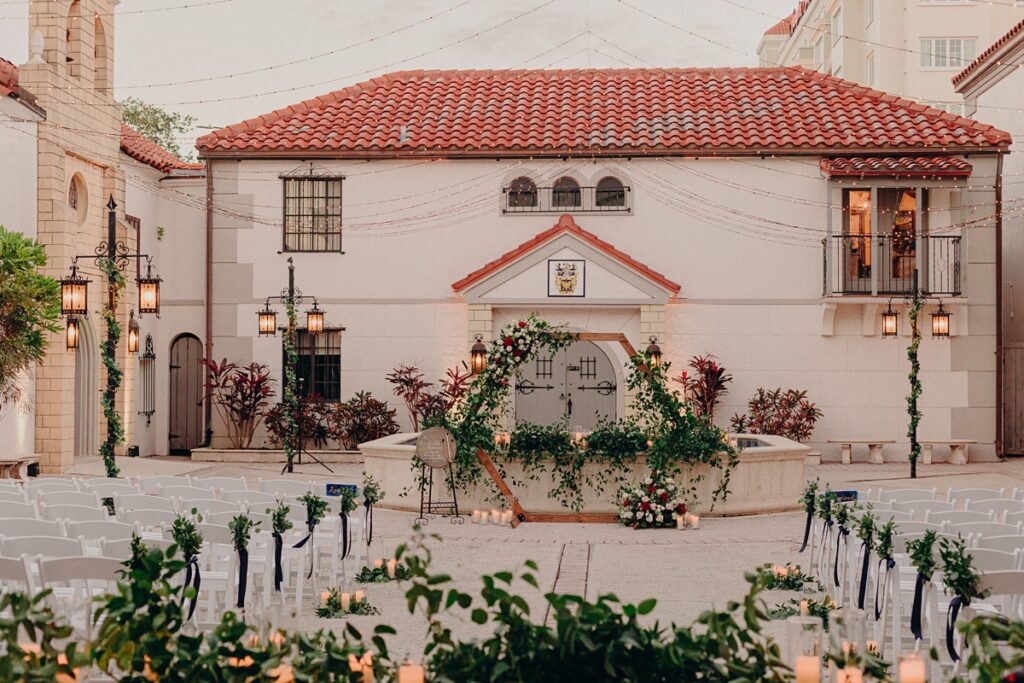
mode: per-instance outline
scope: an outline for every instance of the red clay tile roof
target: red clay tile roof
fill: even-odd
[[[1008,32],[998,39],[966,67],[952,78],[953,85],[958,85],[971,74],[975,71],[995,53],[1015,38],[1024,32],[1024,20],[1017,24]]]
[[[125,124],[121,124],[120,149],[131,158],[148,165],[162,172],[166,173],[176,170],[201,170],[205,168],[204,164],[184,162],[157,144]]]
[[[783,35],[787,36],[792,34],[793,26],[792,20],[794,15],[791,15],[781,20],[766,31],[765,30],[764,35]]]
[[[680,285],[602,240],[594,234],[579,227],[570,214],[562,214],[555,225],[539,234],[452,284],[452,289],[457,292],[464,290],[505,266],[519,259],[540,246],[564,233],[571,234],[575,236],[675,295],[680,291]]]
[[[957,157],[864,157],[830,158],[822,159],[820,165],[822,172],[829,177],[862,177],[965,178],[971,175],[972,165],[964,159]]]
[[[738,154],[832,150],[863,152],[897,149],[953,149],[1004,148],[1012,142],[1009,135],[990,126],[800,67],[746,68],[465,71],[417,71],[392,73],[216,131],[196,141],[202,156],[314,157],[479,156],[511,155]]]

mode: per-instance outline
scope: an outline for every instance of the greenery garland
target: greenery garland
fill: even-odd
[[[293,470],[293,462],[296,455],[295,446],[299,437],[299,427],[296,417],[299,411],[299,406],[296,369],[298,361],[298,356],[296,346],[297,317],[295,303],[293,299],[287,299],[286,304],[288,326],[283,342],[285,357],[283,402],[284,406],[285,433],[284,448],[289,473]]]
[[[922,384],[919,377],[920,370],[919,349],[922,339],[919,321],[919,317],[925,301],[916,293],[909,314],[912,333],[912,339],[907,351],[907,357],[911,365],[909,376],[910,392],[907,398],[907,410],[909,418],[909,422],[907,435],[910,439],[910,450],[909,459],[911,466],[911,478],[916,478],[917,472],[917,464],[921,451],[921,446],[917,439],[917,430],[922,417],[922,413],[919,408],[919,399],[922,393]]]
[[[107,258],[98,259],[99,269],[107,276],[110,305],[101,309],[100,313],[104,321],[107,332],[107,342],[102,346],[101,355],[102,361],[107,373],[107,387],[101,398],[101,404],[104,416],[107,422],[107,437],[100,447],[99,453],[103,461],[107,477],[117,478],[121,474],[115,462],[115,448],[125,442],[122,418],[116,408],[116,395],[123,379],[123,372],[117,363],[116,352],[122,333],[122,328],[116,316],[116,312],[119,296],[125,286],[125,279],[115,261]]]

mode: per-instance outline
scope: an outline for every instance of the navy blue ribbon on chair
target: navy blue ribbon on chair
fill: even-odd
[[[875,620],[879,621],[887,596],[885,590],[882,590],[882,600],[880,605],[879,596],[879,588],[884,585],[888,585],[891,571],[896,565],[895,561],[891,558],[880,558],[878,564],[878,569],[876,577],[876,584],[874,608]],[[884,579],[882,579],[881,568],[883,561],[886,565]]]
[[[342,545],[341,560],[345,560],[349,552],[350,539],[349,534],[349,518],[347,513],[343,512],[340,514],[342,529]]]
[[[911,621],[911,630],[916,640],[922,639],[922,597],[923,589],[926,579],[919,571],[915,583],[915,589],[912,608]]]
[[[367,532],[367,546],[372,545],[373,531],[373,503],[369,500],[365,500],[364,505],[366,509],[365,517],[365,521]]]
[[[869,541],[865,540],[861,542],[863,554],[857,604],[859,609],[863,610],[865,600],[871,548]]]
[[[802,543],[799,552],[803,554],[808,544],[813,518],[813,509],[809,509],[807,512],[805,526]]]
[[[839,526],[837,534],[837,540],[836,551],[833,570],[834,586],[839,587],[840,585],[839,572],[839,564],[840,546],[845,542],[849,532],[845,527]]]
[[[193,555],[186,560],[186,572],[184,584],[186,588],[190,586],[194,589],[195,595],[190,599],[190,603],[186,621],[191,620],[197,605],[198,596],[201,584],[201,576],[197,556]],[[182,593],[181,604],[183,605],[186,597],[184,589]]]
[[[309,542],[310,554],[310,568],[306,578],[311,578],[313,573],[314,549],[313,537],[317,521],[307,519],[306,523],[308,531],[307,535],[292,547],[299,550]]]
[[[282,556],[283,539],[281,534],[277,532],[273,532],[274,546],[274,586],[275,592],[281,592],[281,583],[283,579]]]
[[[239,566],[238,589],[236,606],[240,609],[245,609],[245,599],[247,584],[249,555],[247,549],[242,548],[238,550],[239,560]]]
[[[947,650],[950,655],[953,662],[957,662],[960,658],[956,650],[954,639],[955,633],[955,624],[961,607],[969,605],[969,601],[962,600],[961,596],[956,596],[951,601],[947,610],[946,631],[946,642]]]

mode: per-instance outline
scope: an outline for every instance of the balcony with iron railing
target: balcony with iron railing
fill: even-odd
[[[631,212],[631,188],[626,185],[612,188],[598,187],[576,187],[572,188],[540,187],[525,189],[502,187],[502,212],[506,214],[531,213],[623,213],[627,214]]]
[[[913,293],[913,277],[916,268],[922,294],[926,296],[956,297],[962,295],[961,268],[961,235],[928,235],[915,238],[902,235],[859,234],[832,235],[822,240],[823,252],[823,296],[859,295],[864,296],[905,296]]]

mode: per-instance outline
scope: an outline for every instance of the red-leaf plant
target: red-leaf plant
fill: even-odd
[[[756,394],[748,403],[748,415],[734,415],[731,420],[733,429],[738,433],[765,434],[781,436],[800,442],[809,439],[817,420],[822,416],[822,412],[806,398],[806,391],[789,389],[784,392],[779,388],[769,391],[759,387]]]
[[[385,377],[394,387],[394,394],[403,400],[409,413],[414,431],[419,431],[424,422],[435,422],[445,417],[460,403],[467,394],[472,376],[465,367],[448,368],[445,378],[439,381],[440,388],[435,390],[434,383],[425,381],[423,373],[416,366],[400,365]]]
[[[233,448],[250,448],[257,427],[263,421],[268,400],[275,394],[268,366],[255,362],[243,367],[224,359],[219,363],[214,360],[202,359],[201,363],[207,369],[206,400],[212,401],[222,420]]]
[[[683,385],[685,398],[691,403],[694,413],[699,417],[704,417],[709,421],[713,421],[715,409],[724,395],[728,393],[728,389],[726,385],[732,381],[732,376],[726,373],[724,367],[719,364],[713,355],[697,355],[690,360],[689,367],[695,372],[691,374],[684,370],[675,380]]]

